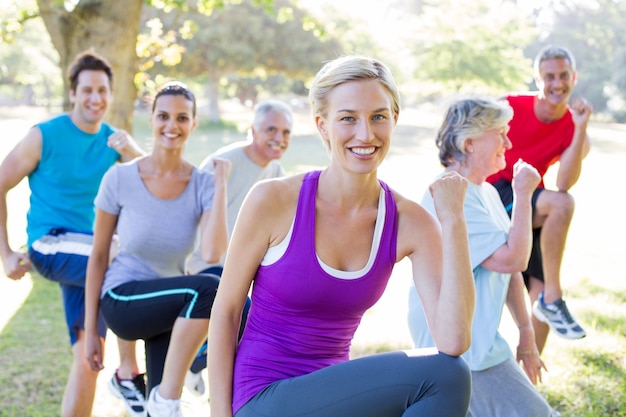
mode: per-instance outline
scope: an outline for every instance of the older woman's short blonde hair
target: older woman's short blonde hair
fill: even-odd
[[[442,165],[446,167],[456,161],[462,162],[466,158],[465,143],[467,139],[480,137],[488,130],[505,127],[512,118],[513,110],[505,99],[498,100],[486,97],[467,97],[454,99],[448,107],[436,137],[436,144],[439,149],[439,158]]]

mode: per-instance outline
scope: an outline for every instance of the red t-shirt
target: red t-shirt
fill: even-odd
[[[570,110],[560,119],[549,123],[545,123],[537,119],[534,110],[536,95],[511,95],[506,98],[514,111],[513,119],[509,122],[510,129],[508,135],[513,147],[505,153],[506,164],[505,169],[487,178],[490,183],[494,183],[501,179],[512,181],[513,166],[519,158],[532,165],[537,169],[542,178],[550,166],[559,160],[560,156],[572,142],[575,127]],[[540,186],[544,186],[542,181]]]

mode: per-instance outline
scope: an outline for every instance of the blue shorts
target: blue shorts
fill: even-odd
[[[71,345],[75,343],[77,339],[78,331],[84,329],[85,310],[85,286],[87,262],[92,248],[93,238],[91,234],[72,232],[62,229],[53,229],[46,235],[35,241],[29,249],[29,257],[34,268],[40,275],[49,280],[59,283],[62,293],[65,314]],[[101,337],[105,337],[107,328],[101,312],[98,318],[98,332]]]

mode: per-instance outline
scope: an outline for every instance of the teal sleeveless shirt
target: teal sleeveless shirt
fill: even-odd
[[[62,114],[37,125],[42,134],[42,151],[40,161],[36,169],[28,176],[29,186],[31,191],[30,206],[27,217],[28,248],[35,241],[48,233],[52,229],[61,228],[81,232],[92,233],[95,215],[94,200],[105,172],[119,159],[120,155],[113,149],[107,146],[107,139],[115,130],[105,122],[98,133],[94,134],[84,132],[75,125],[67,114]]]

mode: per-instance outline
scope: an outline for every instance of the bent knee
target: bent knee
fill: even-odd
[[[557,207],[564,211],[573,212],[575,207],[575,201],[574,197],[570,194],[566,192],[557,192],[556,202]]]
[[[439,353],[438,363],[437,378],[435,386],[440,395],[444,396],[446,407],[456,411],[463,410],[463,416],[468,409],[471,396],[472,385],[471,380],[471,373],[467,362],[461,357],[450,356],[443,353]],[[449,413],[445,415],[462,415]]]
[[[440,359],[443,363],[442,365],[446,367],[455,373],[462,374],[470,375],[470,371],[468,363],[460,356],[452,356],[439,352]]]
[[[575,207],[575,199],[571,194],[564,192],[545,190],[539,195],[539,199],[537,201],[537,211],[540,216],[547,216],[559,214],[569,216],[573,214]]]
[[[461,357],[452,356],[439,352],[439,364],[441,371],[441,375],[447,383],[453,384],[455,388],[469,393],[471,389],[471,371],[466,361]]]

